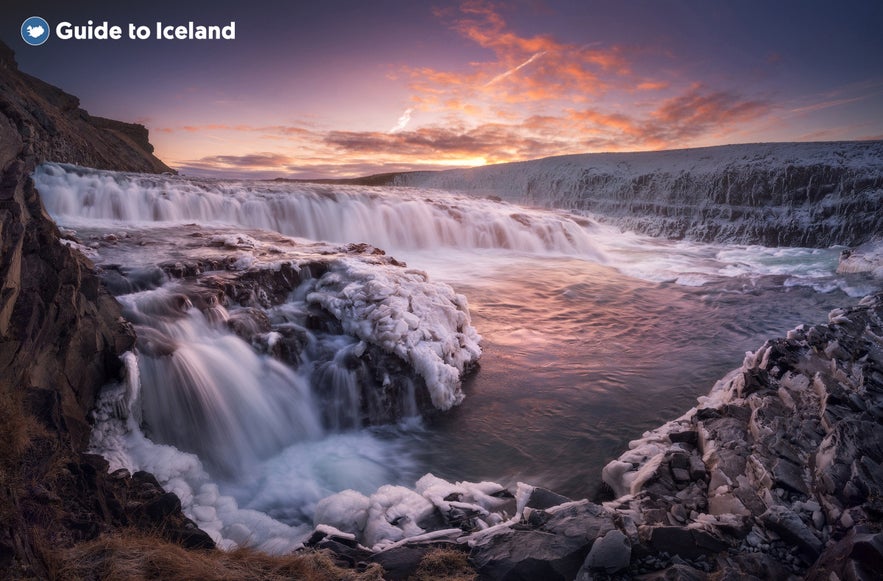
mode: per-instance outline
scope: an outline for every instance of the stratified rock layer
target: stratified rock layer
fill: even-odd
[[[657,552],[693,560],[704,552],[723,566],[721,550],[740,555],[751,553],[753,559],[783,565],[792,572],[819,579],[833,572],[844,578],[871,578],[881,565],[883,465],[883,294],[877,294],[852,308],[832,311],[828,324],[796,328],[785,338],[768,341],[756,352],[747,354],[744,365],[721,380],[699,406],[631,444],[631,449],[604,469],[604,480],[621,498],[604,506],[631,516],[638,525],[638,542]],[[685,532],[713,539],[713,543],[679,542]]]
[[[38,162],[63,161],[111,169],[158,172],[171,170],[150,154],[146,128],[93,117],[78,107],[78,99],[18,71],[12,51],[0,42],[0,423],[3,427],[3,450],[0,459],[0,505],[4,506],[0,540],[0,569],[12,577],[48,578],[52,559],[44,547],[61,548],[77,541],[90,539],[113,527],[128,526],[164,531],[171,537],[204,547],[212,542],[197,529],[186,533],[187,522],[173,503],[162,505],[163,492],[123,477],[109,478],[104,460],[83,454],[91,430],[86,418],[100,387],[119,374],[119,354],[133,346],[134,333],[121,317],[119,306],[103,288],[86,258],[59,242],[58,230],[45,211],[30,176]]]
[[[883,226],[883,141],[862,142],[749,144],[654,152],[582,154],[459,170],[402,174],[388,178],[391,184],[443,188],[496,196],[537,206],[591,212],[594,217],[629,230],[667,238],[776,246],[828,247],[834,245],[858,245],[880,236]]]

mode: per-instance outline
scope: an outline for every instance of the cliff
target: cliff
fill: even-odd
[[[55,160],[111,169],[150,172],[172,171],[154,156],[144,127],[93,117],[79,107],[78,99],[19,71],[10,48],[0,43],[0,427],[0,570],[12,577],[50,577],[54,572],[53,551],[119,526],[165,530],[169,537],[200,546],[212,543],[201,531],[190,529],[176,506],[177,499],[164,494],[149,474],[133,479],[124,475],[108,476],[104,459],[84,454],[90,428],[87,418],[100,386],[119,377],[119,355],[134,344],[134,332],[122,318],[119,306],[102,287],[88,259],[60,242],[58,229],[48,216],[30,177],[37,163]]]
[[[589,212],[598,219],[632,231],[674,239],[779,246],[825,247],[836,245],[855,246],[875,239],[883,228],[883,141],[863,142],[750,144],[655,152],[583,154],[458,170],[401,174],[390,179],[393,184],[460,190],[539,206]]]

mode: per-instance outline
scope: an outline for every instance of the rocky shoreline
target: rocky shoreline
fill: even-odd
[[[550,491],[522,485],[516,493],[463,483],[441,485],[448,495],[441,503],[418,482],[417,490],[434,505],[416,524],[426,531],[420,538],[393,544],[372,555],[361,547],[368,531],[346,523],[330,522],[346,531],[319,527],[312,543],[337,551],[345,559],[405,561],[414,548],[444,542],[468,548],[470,561],[485,579],[741,579],[746,578],[875,579],[883,564],[883,319],[883,293],[865,298],[858,306],[832,311],[827,324],[798,328],[748,354],[743,365],[726,376],[691,411],[630,443],[630,450],[604,467],[603,478],[616,498],[607,502],[571,501]],[[484,487],[484,498],[474,487]]]
[[[799,328],[761,347],[685,415],[634,441],[627,452],[606,467],[603,477],[613,493],[608,501],[571,500],[527,485],[510,492],[497,486],[425,480],[420,487],[424,515],[415,526],[426,533],[372,550],[365,547],[365,531],[356,523],[318,526],[307,546],[332,550],[340,562],[362,571],[366,562],[380,563],[387,578],[407,578],[426,551],[439,546],[469,553],[470,562],[480,576],[493,579],[643,578],[648,579],[728,579],[781,577],[873,579],[883,565],[883,294],[876,294],[855,307],[832,312],[827,324]],[[46,213],[30,177],[37,163],[55,161],[123,171],[170,172],[152,153],[144,127],[96,118],[78,108],[78,99],[18,71],[11,50],[0,43],[0,399],[0,507],[0,569],[7,578],[51,578],[56,567],[50,552],[126,530],[149,532],[189,548],[211,550],[215,543],[182,513],[180,500],[147,473],[107,472],[107,461],[87,453],[91,412],[101,386],[121,379],[120,355],[134,345],[135,334],[85,256],[62,242],[60,232]],[[403,530],[409,523],[395,518],[387,525]]]

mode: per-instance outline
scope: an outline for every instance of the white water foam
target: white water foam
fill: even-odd
[[[163,349],[179,350],[184,361],[173,374],[212,384],[205,393],[195,388],[197,402],[205,396],[210,412],[189,413],[189,418],[220,417],[175,437],[198,439],[204,434],[231,432],[237,440],[228,459],[216,439],[199,457],[147,439],[141,430],[141,413],[147,413],[145,427],[152,436],[173,429],[149,418],[163,408],[143,392],[168,375],[148,364],[139,369],[133,356],[126,357],[130,381],[106,391],[96,413],[93,449],[105,455],[114,467],[151,471],[167,489],[179,494],[186,512],[225,549],[248,544],[269,552],[284,552],[298,545],[309,526],[289,526],[285,522],[302,523],[318,506],[326,512],[316,522],[347,528],[347,521],[362,526],[348,526],[361,541],[380,548],[422,531],[417,522],[428,506],[438,506],[427,492],[402,487],[413,477],[408,448],[367,430],[333,431],[315,429],[314,404],[303,390],[304,377],[255,352],[245,343],[216,329],[217,321],[190,311],[183,300],[175,320],[186,327],[145,339],[161,358]],[[34,178],[50,212],[64,225],[99,225],[133,229],[194,221],[269,229],[295,236],[372,243],[438,267],[450,275],[501,267],[497,258],[521,254],[545,256],[559,254],[611,265],[637,278],[701,286],[717,280],[775,276],[813,286],[834,281],[835,251],[783,250],[661,241],[625,233],[573,217],[440,192],[282,184],[227,183],[99,172],[49,164],[40,167]],[[453,379],[477,353],[477,336],[463,317],[469,311],[452,290],[424,293],[415,315],[407,289],[426,283],[422,273],[400,269],[391,277],[380,266],[342,265],[303,298],[323,306],[342,322],[352,339],[341,344],[340,353],[371,341],[405,360],[434,386],[433,400],[441,409],[461,400]],[[213,410],[217,399],[226,399],[240,370],[251,376],[245,384],[267,378],[271,393],[231,398],[249,416],[245,426],[225,409]],[[261,244],[245,233],[218,236],[217,245],[236,253],[232,269],[257,268],[259,262],[252,250]],[[269,435],[239,437],[240,431],[263,426],[266,407],[270,406]],[[275,403],[284,389],[295,395],[296,409]],[[294,431],[284,425],[285,416],[296,417],[307,412]],[[495,513],[475,502],[484,512],[486,526],[494,526]],[[169,414],[192,405],[190,398],[168,407]],[[392,523],[378,519],[393,513],[409,517]],[[226,470],[239,473],[235,483],[218,476]],[[469,483],[457,483],[459,494],[471,494]],[[146,304],[145,317],[158,318]],[[438,328],[456,330],[439,337]],[[222,320],[225,314],[216,308],[213,315]]]
[[[477,248],[501,248],[526,252],[582,255],[597,260],[605,259],[589,237],[587,220],[547,211],[537,211],[494,201],[453,195],[446,192],[308,184],[277,184],[262,182],[224,182],[106,172],[55,164],[42,164],[35,173],[34,180],[48,210],[57,221],[67,224],[93,224],[200,223],[264,229],[302,238],[335,242],[365,242],[389,251],[400,249]]]
[[[700,286],[719,280],[779,275],[788,277],[788,286],[809,286],[822,293],[839,289],[855,297],[866,295],[870,286],[837,276],[839,249],[784,248],[671,241],[631,233],[563,212],[532,209],[496,200],[430,189],[341,186],[263,182],[231,182],[109,172],[50,163],[39,166],[33,177],[48,211],[58,222],[72,227],[93,226],[128,228],[149,225],[191,223],[265,229],[300,238],[346,243],[365,242],[409,260],[413,256],[444,269],[446,264],[468,262],[494,252],[568,256],[612,266],[626,275],[653,282],[671,282],[687,286]],[[438,253],[461,253],[461,258],[439,259]],[[249,266],[250,257],[243,254],[241,267]]]

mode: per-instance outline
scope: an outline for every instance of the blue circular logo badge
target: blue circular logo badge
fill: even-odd
[[[43,18],[36,16],[32,16],[24,21],[21,27],[21,35],[23,40],[28,44],[34,46],[42,45],[49,38],[50,32],[50,28],[48,22]]]

